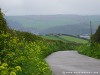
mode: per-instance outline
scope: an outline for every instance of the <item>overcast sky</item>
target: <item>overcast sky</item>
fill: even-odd
[[[41,15],[56,14],[70,14],[85,15],[97,15],[99,14],[100,16],[100,0],[0,0],[0,8],[4,9],[2,10],[4,11],[8,11],[4,13],[7,15]]]

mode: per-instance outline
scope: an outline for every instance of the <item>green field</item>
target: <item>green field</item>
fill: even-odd
[[[69,36],[59,36],[62,38],[66,40],[75,42],[80,43],[88,43],[88,41],[86,40],[81,39]]]
[[[55,36],[42,36],[43,38],[51,40],[61,40],[59,37]]]
[[[83,39],[77,38],[70,36],[62,36],[64,35],[60,36],[54,36],[48,35],[50,36],[42,36],[43,38],[53,40],[58,40],[66,42],[67,41],[79,43],[88,43],[88,41]]]

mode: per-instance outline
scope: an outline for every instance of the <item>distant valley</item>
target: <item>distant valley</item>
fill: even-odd
[[[100,25],[100,15],[83,16],[78,15],[29,15],[25,16],[5,16],[6,20],[7,20],[8,24],[11,28],[23,31],[26,31],[31,32],[37,34],[51,34],[49,33],[55,34],[59,34],[59,33],[63,34],[78,35],[90,34],[90,21],[92,21],[92,24],[93,32],[95,32],[98,25]]]

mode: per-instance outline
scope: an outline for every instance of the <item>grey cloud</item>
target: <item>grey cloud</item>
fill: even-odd
[[[42,14],[72,14],[87,15],[93,15],[100,14],[100,0],[0,0],[0,7],[5,10],[7,10],[9,11],[5,14],[10,15],[32,15],[39,14],[37,15]]]

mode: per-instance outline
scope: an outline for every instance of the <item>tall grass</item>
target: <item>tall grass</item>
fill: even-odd
[[[65,43],[61,41],[47,40],[40,37],[27,32],[23,32],[15,31],[12,30],[8,33],[3,33],[3,31],[0,35],[0,75],[52,75],[52,72],[51,72],[49,67],[47,63],[45,62],[44,58],[50,54],[56,51],[70,49],[74,49],[76,45],[77,44],[71,43]]]
[[[81,45],[81,46],[77,48],[78,52],[85,55],[95,58],[100,59],[100,44],[96,43],[91,44],[89,43],[87,44]]]

